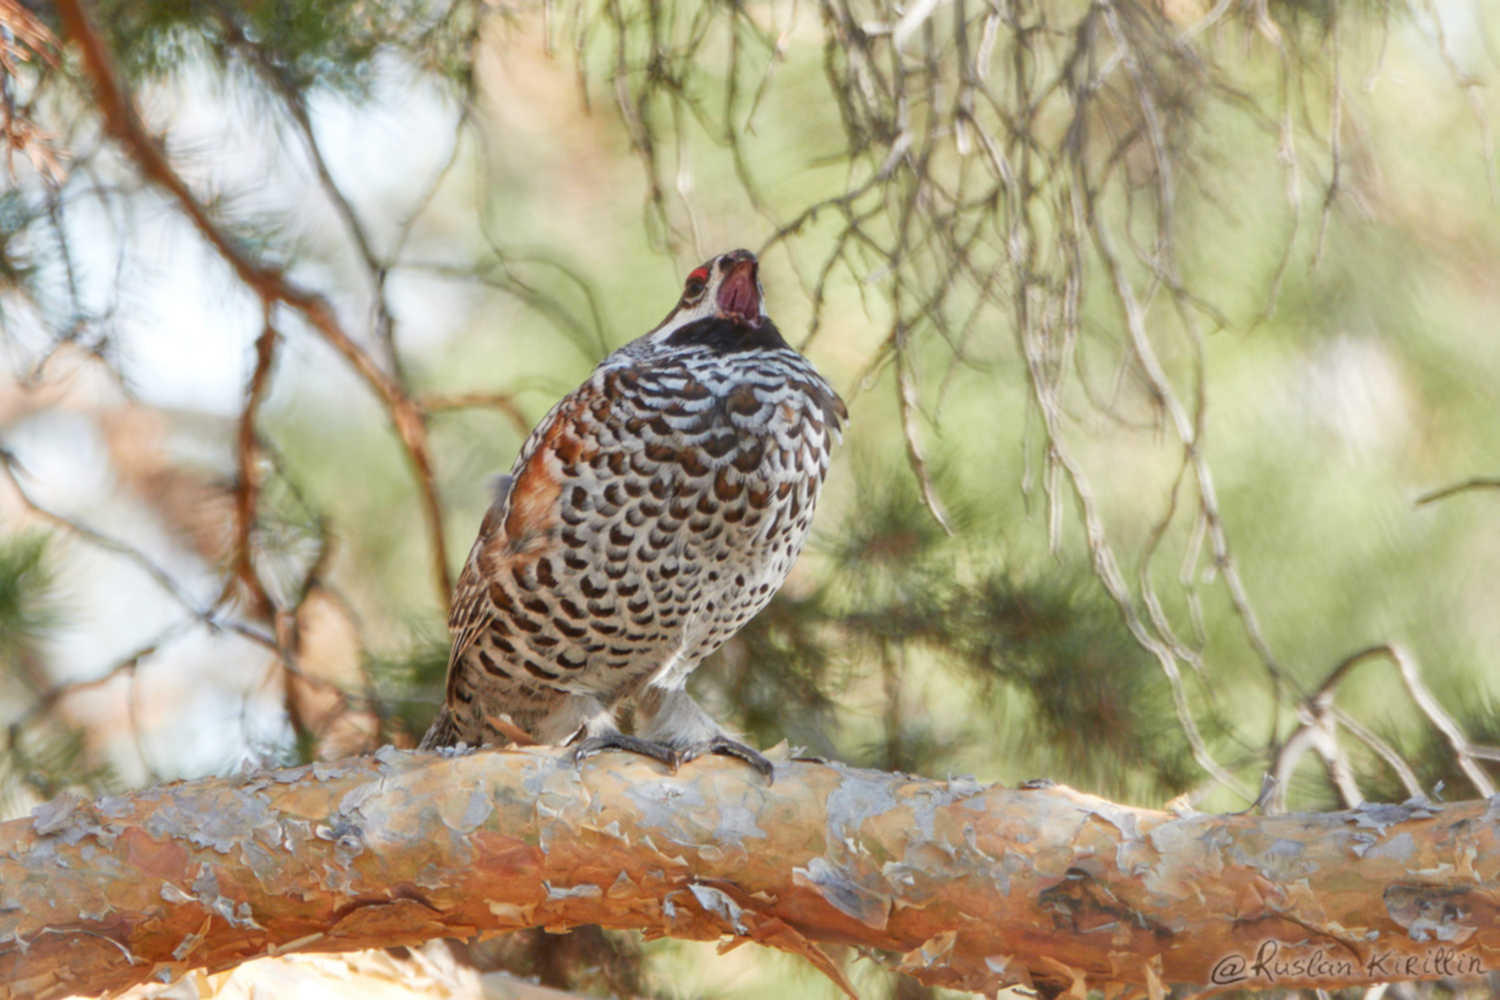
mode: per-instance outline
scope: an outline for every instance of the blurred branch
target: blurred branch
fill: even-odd
[[[260,954],[350,950],[543,926],[555,930],[594,923],[677,937],[765,944],[804,956],[853,993],[815,941],[851,942],[895,957],[901,970],[926,983],[987,992],[1022,984],[1047,994],[1162,990],[1164,985],[1328,987],[1479,975],[1500,943],[1500,836],[1490,802],[1388,805],[1314,816],[1187,815],[1127,807],[1060,787],[1017,789],[783,761],[771,786],[734,761],[704,758],[674,776],[635,756],[607,755],[577,766],[568,752],[502,751],[451,757],[384,750],[376,756],[238,778],[179,783],[89,802],[67,795],[0,827],[0,995],[50,998],[230,967]]]
[[[428,414],[457,409],[482,408],[499,410],[523,438],[531,432],[531,422],[508,393],[465,392],[446,394],[429,394],[419,398],[419,405]]]
[[[423,415],[394,378],[381,369],[346,331],[323,296],[295,284],[281,269],[254,261],[212,217],[171,165],[158,142],[148,134],[80,0],[61,0],[57,6],[68,35],[81,47],[85,71],[92,82],[105,124],[147,180],[167,191],[202,236],[267,307],[280,303],[296,311],[343,357],[382,402],[412,465],[427,530],[433,580],[441,607],[446,608],[451,591],[441,510]]]
[[[6,726],[5,751],[25,757],[22,734],[30,724],[56,710],[67,699],[108,684],[123,675],[131,687],[127,700],[133,709],[135,702],[134,686],[138,683],[140,664],[157,654],[162,647],[186,630],[188,622],[178,622],[115,662],[92,678],[55,684],[38,693],[33,701]],[[144,771],[155,778],[158,772],[144,751],[141,728],[133,724],[130,729],[135,751]],[[34,778],[30,768],[23,766],[21,772],[29,782]],[[46,793],[49,797],[57,792],[54,788]]]
[[[353,206],[335,181],[328,166],[308,113],[305,93],[297,87],[283,66],[277,64],[263,48],[249,39],[226,6],[215,3],[215,13],[231,46],[246,54],[250,64],[282,102],[300,137],[324,195],[328,198],[347,230],[370,280],[374,302],[374,331],[386,351],[397,385],[406,388],[406,381],[401,355],[395,340],[395,321],[385,294],[385,280],[390,266],[378,257],[366,228]]]
[[[906,354],[904,333],[899,327],[891,333],[896,369],[896,381],[899,409],[908,462],[918,481],[925,506],[946,534],[953,535],[953,530],[933,484],[915,425],[915,417],[919,405],[914,381],[910,372],[910,363]]]
[[[1360,663],[1382,652],[1383,646],[1359,650],[1338,663],[1314,692],[1305,697],[1300,708],[1301,723],[1284,741],[1278,751],[1269,774],[1274,778],[1274,786],[1266,800],[1267,812],[1282,813],[1286,807],[1286,795],[1292,775],[1307,748],[1315,748],[1328,766],[1343,804],[1347,807],[1358,806],[1364,799],[1350,772],[1346,757],[1338,747],[1333,698],[1338,687]],[[1409,768],[1402,777],[1412,779],[1408,789],[1412,795],[1421,795],[1421,790]]]
[[[15,75],[19,63],[28,60],[28,53],[40,54],[51,65],[57,65],[57,42],[51,31],[20,0],[0,0],[0,30],[4,31],[0,38],[0,69],[10,75]]]
[[[1490,477],[1474,477],[1464,481],[1430,491],[1419,496],[1414,505],[1419,506],[1438,501],[1470,490],[1487,489],[1500,489],[1500,478]]]
[[[260,615],[268,617],[274,615],[275,605],[252,563],[252,536],[262,487],[260,464],[262,447],[256,424],[260,408],[268,390],[280,336],[267,315],[262,332],[256,341],[256,359],[239,417],[236,446],[237,481],[234,489],[235,509],[235,527],[230,569],[220,601],[226,599],[236,580],[246,588]]]
[[[23,471],[13,456],[0,448],[0,471],[22,507],[39,519],[133,564],[188,613],[186,617],[91,679],[57,684],[43,691],[9,724],[10,746],[16,748],[18,733],[57,708],[63,699],[96,686],[123,672],[131,675],[192,623],[240,636],[269,651],[288,681],[287,708],[294,728],[314,742],[312,748],[322,758],[366,750],[375,745],[379,727],[374,708],[375,698],[359,656],[360,638],[345,604],[320,579],[328,553],[326,539],[290,607],[283,607],[273,600],[252,562],[248,536],[254,525],[239,518],[252,515],[260,477],[250,456],[259,452],[259,445],[241,453],[242,473],[248,463],[251,485],[235,491],[236,539],[231,558],[243,568],[228,579],[244,583],[252,599],[248,622],[226,612],[227,590],[202,608],[180,582],[143,551],[39,504],[22,486]],[[260,341],[266,365],[258,367],[249,392],[254,397],[267,378],[272,338],[264,335]],[[132,721],[131,731],[139,749],[142,732]],[[258,406],[249,404],[243,412],[253,416]],[[254,434],[242,422],[241,435]]]
[[[28,158],[38,173],[55,183],[61,180],[63,173],[51,136],[37,125],[33,118],[34,108],[17,102],[16,81],[22,63],[31,62],[34,55],[49,67],[58,66],[58,42],[47,26],[18,0],[0,0],[0,145],[4,146],[7,170],[14,176],[14,153],[19,152]]]
[[[143,572],[176,603],[197,621],[213,629],[230,631],[275,652],[276,644],[269,636],[246,624],[219,618],[215,607],[201,608],[169,573],[138,549],[51,510],[36,502],[22,485],[17,473],[18,462],[11,453],[0,448],[0,469],[24,508],[40,519],[84,540],[93,546],[115,554],[127,560]]]

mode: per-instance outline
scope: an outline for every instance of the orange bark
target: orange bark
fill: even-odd
[[[337,950],[591,923],[681,937],[750,940],[801,953],[837,975],[814,941],[854,942],[895,954],[902,969],[927,982],[988,992],[1021,981],[1053,990],[1101,987],[1338,985],[1479,974],[1500,964],[1500,801],[1372,807],[1326,815],[1181,815],[1120,806],[1063,788],[1013,790],[961,780],[943,782],[804,762],[780,762],[772,786],[735,760],[699,760],[671,776],[653,762],[613,753],[576,765],[552,750],[490,751],[456,757],[386,750],[368,757],[231,779],[179,783],[124,796],[58,800],[0,828],[0,997],[51,997],[179,976],[192,967],[220,969],[268,952]]]

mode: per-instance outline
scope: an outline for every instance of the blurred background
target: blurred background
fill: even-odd
[[[692,679],[696,695],[762,747],[783,741],[855,765],[1010,782],[1043,776],[1135,804],[1204,809],[1327,809],[1369,800],[1489,796],[1500,773],[1500,321],[1495,32],[1483,0],[1423,3],[951,0],[485,2],[0,0],[5,183],[0,203],[0,819],[68,790],[86,793],[414,744],[441,700],[447,596],[491,492],[533,423],[609,351],[655,325],[701,259],[739,245],[759,252],[771,316],[845,396],[852,414],[806,553],[777,601]],[[685,996],[831,991],[789,958],[617,935],[534,935],[467,958],[586,993]],[[853,976],[875,996],[930,993],[851,955]]]

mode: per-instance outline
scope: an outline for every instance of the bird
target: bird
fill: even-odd
[[[769,778],[773,768],[763,754],[728,733],[685,690],[690,673],[761,611],[781,587],[809,536],[814,509],[849,414],[844,402],[807,359],[791,347],[768,315],[756,256],[738,249],[717,255],[688,273],[680,299],[659,325],[605,357],[587,380],[552,407],[527,438],[509,474],[501,477],[455,588],[449,622],[451,644],[444,702],[421,742],[421,749],[527,743],[573,746],[576,760],[608,750],[631,751],[673,768],[709,753],[736,756]],[[633,732],[624,733],[616,716],[627,703],[633,707]]]

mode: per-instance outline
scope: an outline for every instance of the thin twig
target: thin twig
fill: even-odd
[[[433,394],[420,397],[418,401],[423,411],[429,414],[451,410],[477,408],[499,410],[523,437],[531,432],[531,422],[509,393],[465,392],[463,393]]]
[[[260,500],[261,476],[259,467],[260,441],[256,423],[260,407],[268,390],[280,336],[268,318],[256,342],[256,360],[239,417],[236,444],[237,481],[234,489],[235,507],[235,527],[230,570],[219,598],[220,602],[227,599],[236,580],[243,585],[258,605],[261,613],[269,617],[274,614],[275,604],[254,567],[251,540]]]
[[[276,649],[274,640],[258,630],[242,622],[227,621],[218,617],[213,607],[200,608],[171,575],[138,549],[45,507],[36,501],[20,483],[17,458],[7,450],[0,449],[0,469],[25,508],[38,518],[82,539],[89,544],[122,557],[147,575],[154,583],[195,620],[215,630],[229,631],[267,648]]]
[[[954,532],[945,510],[936,492],[915,425],[915,417],[918,410],[917,396],[902,343],[903,339],[899,331],[896,336],[895,357],[897,391],[903,431],[908,459],[919,484],[924,504],[945,533],[951,536]]]
[[[1473,477],[1461,482],[1429,491],[1421,495],[1415,500],[1414,505],[1420,506],[1450,497],[1470,490],[1489,489],[1500,489],[1500,478],[1494,477]]]

